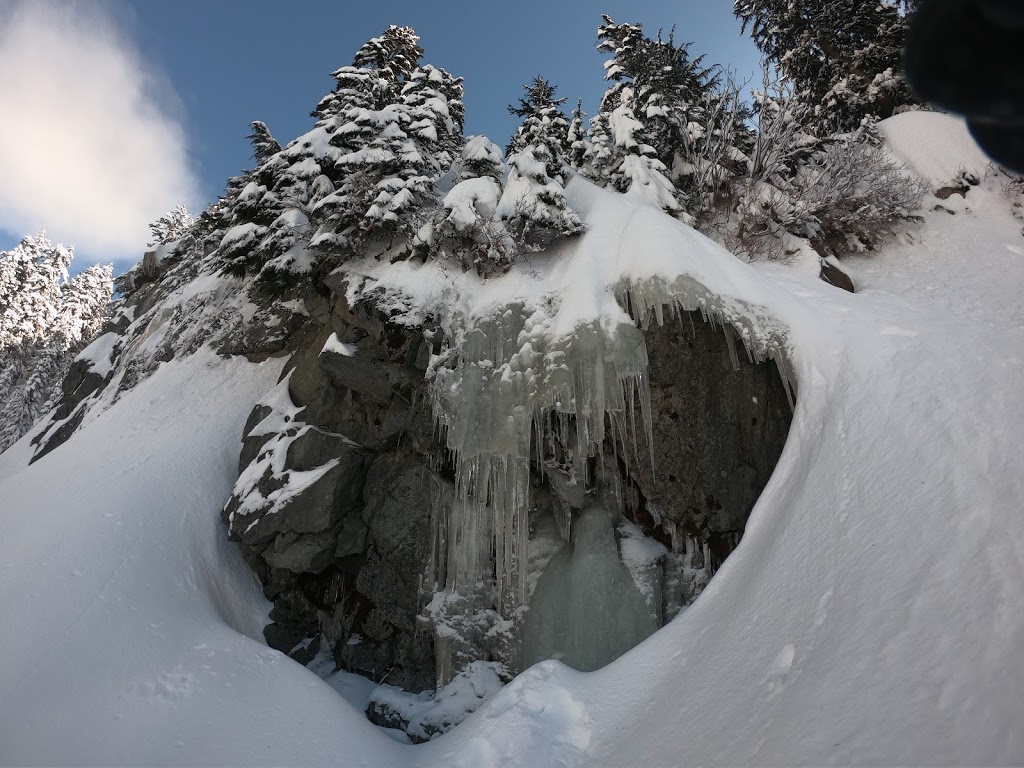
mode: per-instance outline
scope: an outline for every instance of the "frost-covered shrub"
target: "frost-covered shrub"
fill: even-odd
[[[432,249],[437,257],[457,261],[465,270],[474,269],[485,276],[504,271],[515,261],[519,251],[515,242],[504,224],[496,215],[501,189],[500,183],[489,175],[460,181],[443,199],[436,221],[427,232],[421,231],[417,238]]]
[[[737,208],[739,219],[738,238],[754,247],[754,256],[765,255],[757,252],[757,242],[787,233],[810,240],[819,250],[836,253],[871,250],[892,233],[900,221],[913,220],[926,191],[925,186],[894,161],[885,148],[853,136],[828,142],[797,168],[793,176],[775,184],[765,181],[755,181],[740,198]],[[771,248],[770,244],[764,241],[762,248]]]
[[[855,132],[820,137],[809,127],[812,109],[797,96],[791,84],[774,78],[766,66],[762,89],[755,93],[755,136],[748,155],[746,180],[734,196],[734,223],[726,238],[732,248],[756,259],[776,259],[785,257],[784,242],[791,237],[809,239],[819,252],[838,253],[871,250],[893,231],[900,221],[914,219],[926,189],[887,153],[873,119],[865,119]]]

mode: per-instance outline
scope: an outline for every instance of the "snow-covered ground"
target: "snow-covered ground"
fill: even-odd
[[[932,211],[893,247],[849,267],[861,291],[853,296],[784,266],[747,267],[663,216],[600,192],[574,201],[591,226],[579,249],[613,243],[619,268],[636,276],[677,265],[717,296],[785,328],[800,392],[789,442],[736,550],[692,608],[612,664],[588,675],[551,661],[531,667],[455,730],[423,746],[404,746],[389,738],[314,674],[258,642],[267,604],[218,524],[218,512],[234,481],[238,436],[251,404],[272,387],[280,364],[256,366],[203,353],[166,365],[59,449],[25,470],[24,439],[0,459],[0,764],[363,764],[367,765],[1018,764],[1024,761],[1024,611],[1024,463],[1019,450],[1024,441],[1024,237],[995,181],[943,202],[956,212]],[[961,127],[940,115],[903,115],[884,126],[894,150],[933,182],[979,159]]]

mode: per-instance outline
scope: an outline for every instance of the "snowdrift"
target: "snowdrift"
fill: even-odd
[[[268,606],[217,524],[217,513],[232,485],[239,432],[248,409],[276,380],[280,364],[225,361],[203,352],[168,364],[48,457],[25,469],[24,440],[0,458],[0,603],[7,613],[0,629],[0,762],[7,764],[367,764],[372,765],[1009,764],[1023,761],[1024,617],[1018,609],[1024,589],[1024,479],[1019,451],[1024,435],[1024,314],[1014,288],[1024,283],[1024,239],[994,176],[926,218],[893,247],[851,266],[862,292],[852,295],[780,266],[747,267],[715,245],[658,212],[582,184],[569,186],[570,202],[585,214],[589,230],[574,252],[495,282],[490,297],[522,295],[539,272],[567,296],[554,324],[620,313],[612,292],[620,279],[682,281],[785,353],[800,388],[788,444],[738,547],[691,609],[609,666],[587,675],[550,660],[527,670],[454,731],[423,746],[401,746],[388,738],[312,673],[256,641]],[[890,146],[932,185],[979,159],[962,125],[943,115],[903,114],[883,125]],[[457,280],[408,267],[423,300],[457,299]],[[468,284],[477,307],[489,299]]]

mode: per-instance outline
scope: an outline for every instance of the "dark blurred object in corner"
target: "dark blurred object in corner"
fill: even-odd
[[[903,56],[908,82],[922,100],[964,115],[974,139],[996,162],[1014,172],[1024,173],[1024,0],[921,0],[912,19]]]

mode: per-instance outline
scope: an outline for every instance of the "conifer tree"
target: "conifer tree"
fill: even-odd
[[[179,205],[149,225],[152,235],[152,239],[149,245],[153,247],[178,240],[194,222],[191,216],[183,205]]]
[[[537,248],[559,236],[579,234],[584,228],[578,216],[567,204],[564,191],[567,170],[567,142],[569,122],[559,108],[566,100],[554,98],[555,87],[539,76],[524,88],[525,94],[516,105],[509,105],[509,112],[524,119],[510,142],[507,152],[510,174],[498,206],[499,214],[522,247]]]
[[[786,0],[734,0],[734,12],[765,56],[794,84],[798,99],[813,107],[814,128],[822,133],[856,130],[865,116],[884,118],[893,114],[897,107],[915,101],[902,75],[901,58],[907,18],[893,3],[882,0],[807,0],[797,3]]]
[[[602,186],[609,184],[611,171],[617,158],[616,148],[608,124],[608,116],[600,112],[590,120],[584,159],[584,164],[581,170],[586,176]]]
[[[259,166],[274,155],[281,151],[281,146],[272,135],[264,122],[256,120],[251,123],[252,133],[247,136],[253,147],[253,157]]]
[[[417,245],[441,257],[457,260],[465,269],[475,269],[485,276],[507,269],[518,255],[518,248],[505,225],[497,215],[498,204],[502,194],[502,181],[505,169],[498,146],[484,136],[472,136],[467,138],[463,149],[459,183],[455,185],[443,199],[436,221],[423,229],[417,236]]]
[[[254,124],[252,139],[259,166],[245,177],[223,206],[227,227],[219,249],[219,259],[234,274],[259,273],[261,281],[274,281],[308,271],[320,263],[328,265],[359,256],[411,249],[410,241],[437,203],[435,183],[461,153],[463,119],[462,80],[430,65],[418,66],[423,52],[413,29],[393,26],[358,50],[351,64],[332,73],[336,86],[318,103],[312,114],[317,122],[310,131],[276,151],[268,132]]]
[[[572,113],[565,142],[568,149],[568,161],[572,168],[577,170],[582,169],[586,161],[588,146],[586,130],[584,126],[584,120],[586,116],[582,108],[582,100],[578,100],[577,104]]]
[[[606,14],[598,31],[598,49],[613,54],[605,64],[605,77],[611,84],[601,100],[599,119],[593,120],[591,141],[598,146],[591,159],[591,167],[599,180],[665,211],[675,213],[682,210],[682,196],[670,179],[669,165],[659,155],[671,162],[677,146],[665,130],[654,130],[654,117],[662,127],[671,113],[666,104],[668,97],[655,88],[655,73],[650,65],[656,58],[652,53],[655,42],[644,36],[641,25],[615,23]],[[657,137],[661,139],[659,147],[655,146]]]
[[[601,102],[600,113],[591,124],[591,142],[596,144],[587,157],[587,171],[597,180],[675,214],[698,213],[704,207],[709,185],[714,193],[727,176],[740,172],[744,156],[741,146],[748,135],[743,123],[747,115],[737,96],[738,90],[725,83],[715,69],[703,66],[703,56],[690,57],[688,45],[676,43],[674,35],[647,37],[639,24],[617,23],[605,14],[598,30],[598,49],[612,54],[604,68],[610,85]]]
[[[338,122],[329,142],[338,149],[328,170],[334,190],[317,202],[312,211],[319,225],[311,243],[328,259],[342,260],[363,254],[371,245],[381,252],[391,249],[408,249],[410,239],[423,223],[424,209],[436,203],[433,184],[451,165],[461,148],[463,119],[462,80],[437,67],[417,67],[422,50],[412,29],[394,27],[362,48],[355,58],[354,68],[370,74],[347,72],[347,91],[355,91],[350,82],[362,76],[373,105],[346,108],[328,119]]]

